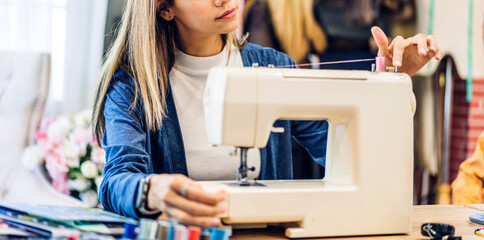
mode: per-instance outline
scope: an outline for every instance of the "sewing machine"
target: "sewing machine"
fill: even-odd
[[[220,216],[224,224],[234,227],[263,227],[268,224],[279,223],[286,227],[286,236],[290,238],[410,233],[411,221],[413,178],[413,117],[416,105],[409,76],[401,73],[358,71],[288,69],[259,67],[255,68],[215,68],[210,71],[207,81],[204,100],[206,123],[209,140],[212,144],[233,146],[241,149],[241,166],[238,171],[238,181],[226,182],[199,182],[206,190],[223,189],[227,192],[226,208],[228,213]],[[277,119],[302,120],[328,120],[329,128],[325,172],[325,178],[316,180],[290,180],[256,181],[247,179],[245,153],[247,148],[265,148],[271,132],[285,131],[272,126]]]

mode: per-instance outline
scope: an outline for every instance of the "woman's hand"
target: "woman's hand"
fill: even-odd
[[[220,224],[220,220],[217,215],[225,212],[227,210],[216,205],[225,200],[225,192],[221,191],[212,194],[204,191],[200,185],[183,175],[177,174],[161,174],[150,177],[150,187],[148,193],[148,208],[153,210],[156,209],[161,211],[169,217],[178,221],[183,224],[192,225],[203,227],[215,227]]]
[[[394,66],[399,67],[400,71],[406,73],[411,76],[423,67],[428,61],[434,57],[439,61],[443,56],[443,54],[437,43],[436,39],[432,35],[426,36],[420,33],[410,38],[405,39],[400,36],[395,37],[389,46],[388,39],[384,32],[379,27],[375,26],[370,29],[379,49],[378,52],[378,57],[386,57],[386,66]]]

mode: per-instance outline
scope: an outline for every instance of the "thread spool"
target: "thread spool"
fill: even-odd
[[[384,72],[385,70],[385,57],[377,57],[375,58],[376,72]]]
[[[159,231],[159,229],[158,222],[154,220],[150,219],[142,218],[140,221],[140,229],[138,235],[138,239],[143,240],[153,240],[158,239]]]

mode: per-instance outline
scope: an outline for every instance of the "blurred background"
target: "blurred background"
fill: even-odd
[[[112,42],[123,11],[125,0],[0,0],[0,153],[0,200],[7,200],[97,206],[97,186],[102,179],[103,153],[90,136],[89,115],[98,74],[104,54]],[[287,53],[298,63],[311,63],[372,58],[376,55],[377,48],[371,36],[370,28],[375,25],[381,27],[391,39],[396,36],[410,37],[418,33],[435,35],[446,57],[440,61],[433,60],[413,77],[414,89],[418,104],[415,120],[415,139],[414,204],[451,204],[450,184],[456,178],[460,164],[474,152],[479,136],[484,130],[484,2],[471,0],[454,1],[448,0],[240,0],[239,6],[240,26],[238,30],[239,38],[249,32],[249,41]],[[302,179],[324,177],[324,169],[311,161],[307,153],[294,142],[294,177]],[[371,62],[325,65],[314,64],[311,68],[371,70]]]

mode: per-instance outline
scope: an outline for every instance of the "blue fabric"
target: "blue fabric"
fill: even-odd
[[[172,92],[168,89],[166,99],[167,107],[166,112],[167,116],[163,120],[161,130],[151,132],[145,122],[142,104],[139,98],[135,108],[131,108],[135,93],[135,86],[131,77],[124,70],[119,70],[115,75],[107,93],[104,112],[106,128],[102,141],[102,145],[106,153],[107,162],[104,169],[104,178],[100,187],[99,198],[105,209],[110,210],[125,216],[137,218],[141,217],[134,207],[139,180],[151,173],[178,173],[188,176],[187,166],[183,141]],[[292,179],[291,137],[293,137],[306,148],[313,159],[321,165],[325,164],[327,130],[328,126],[326,121],[295,121],[281,120],[275,122],[274,127],[284,127],[284,133],[272,133],[266,147],[261,150],[261,166],[260,179]],[[261,66],[272,64],[277,66],[294,64],[294,61],[284,54],[271,49],[248,43],[241,51],[244,66],[252,66],[252,63],[257,63]]]

